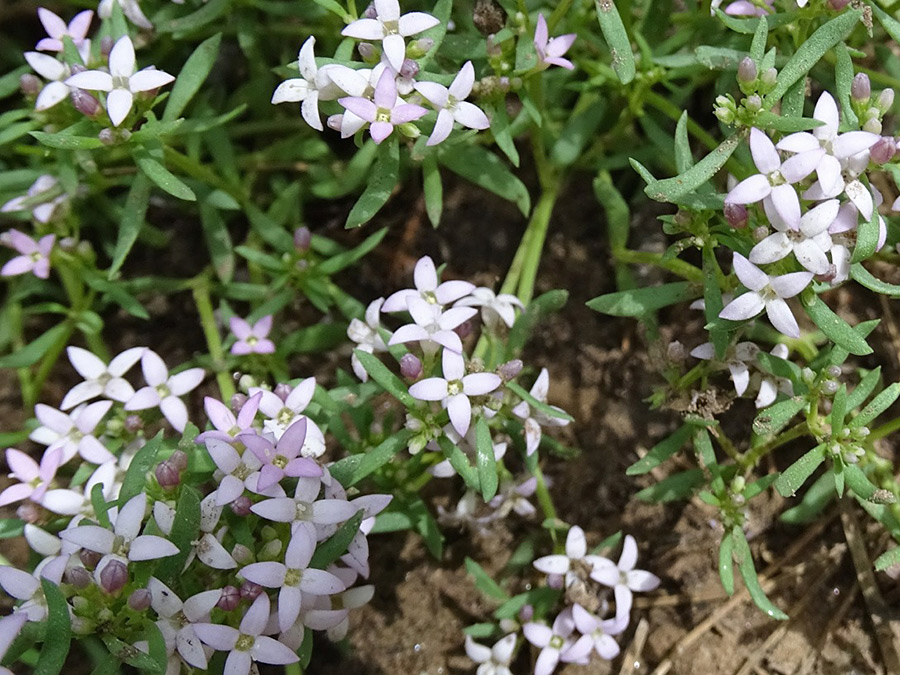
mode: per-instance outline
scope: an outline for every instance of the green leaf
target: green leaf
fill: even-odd
[[[588,307],[596,311],[614,316],[637,317],[652,311],[680,302],[696,299],[700,294],[700,287],[690,282],[682,281],[665,284],[659,286],[626,290],[597,297],[586,303]]]
[[[810,523],[817,519],[835,496],[834,481],[834,475],[830,472],[825,472],[807,489],[800,503],[782,514],[780,520],[785,523],[798,525]]]
[[[871,501],[878,490],[876,486],[872,484],[861,468],[855,464],[846,464],[844,467],[844,473],[847,485],[853,493],[862,499]]]
[[[134,151],[134,158],[141,172],[160,188],[175,197],[187,201],[196,201],[196,195],[183,181],[173,174],[161,163],[152,157],[145,149],[141,148]]]
[[[879,382],[881,373],[881,367],[879,366],[865,375],[860,382],[848,396],[846,404],[846,410],[851,411],[861,406],[866,399],[870,396]]]
[[[900,563],[900,546],[895,546],[895,547],[887,551],[878,557],[874,562],[874,566],[877,571],[883,571],[899,563]]]
[[[519,168],[519,155],[515,145],[506,108],[506,102],[504,98],[493,110],[490,129],[496,143],[515,167]],[[528,41],[520,41],[518,45],[523,45]],[[535,55],[533,45],[531,48],[531,54]]]
[[[486,597],[504,602],[508,601],[510,597],[491,577],[479,564],[470,557],[465,557],[465,564],[467,571],[474,578],[476,588],[482,592]]]
[[[150,316],[140,302],[119,285],[108,281],[102,276],[95,276],[84,274],[83,278],[89,287],[103,294],[107,298],[111,300],[127,311],[131,315],[145,320],[150,318]]]
[[[835,438],[840,437],[840,433],[844,426],[844,421],[847,411],[847,392],[845,384],[841,384],[833,399],[831,412],[829,416],[831,428],[831,433]]]
[[[0,539],[5,539],[18,537],[23,535],[25,522],[18,518],[0,518]]]
[[[733,558],[734,540],[731,532],[726,532],[721,542],[719,550],[719,572],[722,585],[726,592],[729,596],[733,595],[734,589],[734,581]]]
[[[132,498],[145,491],[147,479],[152,473],[157,461],[157,456],[161,447],[164,434],[161,430],[137,452],[129,465],[119,493],[118,504],[120,508]]]
[[[810,318],[822,331],[832,341],[852,354],[860,356],[867,355],[873,352],[872,348],[866,343],[865,339],[855,332],[849,324],[831,310],[819,296],[813,295],[804,297],[804,306]]]
[[[471,465],[466,455],[462,452],[458,446],[445,436],[441,436],[438,440],[439,446],[453,468],[463,479],[467,487],[472,490],[480,491],[480,486],[478,473],[475,468]]]
[[[183,33],[196,30],[214,21],[230,10],[231,0],[210,0],[197,10],[185,16],[165,22],[157,24],[156,30],[161,33]]]
[[[99,526],[110,530],[111,526],[108,511],[110,505],[106,500],[104,496],[104,483],[96,483],[91,490],[90,497],[91,505],[95,513]]]
[[[423,171],[423,188],[426,212],[430,221],[434,227],[438,227],[442,213],[443,207],[443,190],[441,177],[436,158],[433,154],[425,157],[422,167]]]
[[[710,486],[713,491],[719,493],[724,491],[724,481],[722,477],[710,436],[706,428],[701,427],[696,430],[694,435],[693,444],[695,452],[700,461],[702,467],[706,469],[711,476]]]
[[[880,224],[881,217],[876,210],[870,220],[859,224],[857,230],[857,240],[851,258],[851,264],[859,263],[871,257],[876,251],[878,244],[880,233]]]
[[[653,485],[638,492],[635,496],[642,501],[655,502],[666,502],[684,499],[691,495],[694,489],[703,483],[704,479],[703,471],[699,468],[689,470],[672,475]]]
[[[353,351],[363,367],[370,377],[379,384],[389,393],[408,408],[415,408],[420,406],[420,402],[415,399],[409,394],[408,389],[402,381],[395,375],[374,355],[357,349]]]
[[[173,121],[177,119],[200,88],[212,69],[217,57],[222,35],[218,33],[202,42],[185,62],[174,84],[168,99],[166,107],[162,117],[162,121]]]
[[[188,485],[181,486],[181,492],[177,503],[175,516],[171,532],[167,538],[178,547],[180,553],[161,559],[154,575],[171,587],[175,587],[179,582],[184,566],[199,535],[201,518],[200,499],[199,493]]]
[[[766,49],[769,28],[767,18],[763,15],[760,19],[752,40],[749,53],[750,57],[757,66],[761,65]]]
[[[22,368],[30,366],[36,363],[55,345],[61,340],[65,340],[71,329],[67,323],[63,322],[54,326],[32,341],[25,347],[13,353],[0,358],[0,368]]]
[[[775,489],[784,497],[794,497],[796,492],[806,481],[824,460],[824,445],[820,444],[811,449],[786,469],[775,481]]]
[[[502,198],[517,204],[523,215],[528,215],[531,208],[530,195],[526,187],[495,154],[478,145],[465,145],[439,150],[438,159],[441,164],[453,172]]]
[[[752,499],[763,492],[777,480],[779,473],[773,473],[762,477],[755,481],[747,485],[743,491],[743,495],[746,500]]]
[[[855,429],[870,423],[895,402],[900,394],[900,383],[894,383],[881,392],[855,417],[849,422],[848,427]]]
[[[113,280],[124,262],[130,250],[136,241],[144,224],[144,220],[151,192],[151,180],[143,173],[139,173],[134,178],[122,212],[122,216],[119,225],[119,232],[113,256],[113,260],[108,273],[108,279]]]
[[[720,145],[687,171],[678,176],[662,180],[655,180],[647,184],[644,191],[653,200],[676,203],[681,198],[704,184],[722,168],[743,139],[745,133],[736,133],[723,141]]]
[[[498,484],[497,468],[491,436],[486,420],[483,416],[478,419],[475,427],[476,433],[476,464],[481,492],[484,501],[488,502],[496,495]]]
[[[98,137],[87,137],[68,135],[61,133],[57,133],[53,134],[44,132],[33,131],[29,134],[43,145],[50,148],[66,150],[89,149],[103,148],[103,144]]]
[[[156,660],[149,654],[120,639],[109,633],[102,633],[100,637],[112,656],[119,661],[139,670],[145,670],[156,674]]]
[[[549,612],[560,598],[561,592],[545,586],[539,586],[526,592],[513,597],[498,608],[494,613],[494,617],[499,620],[515,618],[523,607],[529,605],[533,607],[535,615],[542,616]]]
[[[613,0],[595,0],[595,6],[601,31],[609,48],[613,67],[621,83],[628,84],[634,79],[636,71],[634,57],[627,32]]]
[[[355,19],[335,0],[313,0],[316,4],[341,18],[344,23],[349,23]]]
[[[842,42],[837,45],[834,51],[835,57],[835,80],[838,100],[844,121],[850,128],[854,129],[858,127],[858,118],[851,105],[851,88],[854,75],[854,67],[847,46]]]
[[[693,166],[693,157],[690,145],[687,127],[688,118],[688,113],[685,109],[677,122],[674,140],[674,154],[676,167],[679,173],[684,173]]]
[[[608,108],[608,102],[604,99],[599,99],[594,101],[581,110],[573,112],[552,148],[551,159],[555,165],[565,167],[574,164],[583,154],[588,142],[592,141]]]
[[[207,245],[216,275],[221,282],[225,284],[229,283],[233,277],[235,266],[233,243],[224,219],[219,211],[204,201],[200,206],[200,218],[205,240]]]
[[[661,464],[681,449],[693,432],[693,428],[689,425],[683,425],[672,434],[654,446],[646,455],[626,469],[626,475],[639,475],[646,474]]]
[[[813,66],[828,52],[847,37],[859,21],[863,13],[856,9],[849,9],[823,25],[804,41],[779,73],[775,87],[765,98],[764,107],[769,110],[788,90],[792,85],[806,75]]]
[[[867,7],[870,7],[878,21],[895,42],[900,42],[900,23],[886,12],[880,8],[877,4],[873,3]]]
[[[747,590],[757,606],[770,617],[779,620],[785,620],[789,617],[773,604],[765,594],[760,585],[757,576],[750,549],[741,527],[735,527],[732,531],[732,538],[734,542],[734,554]]]
[[[400,451],[406,448],[407,443],[412,434],[406,429],[392,435],[376,447],[364,453],[351,455],[336,462],[329,469],[332,476],[346,488],[354,485],[386,464]]]
[[[358,227],[370,221],[375,215],[387,202],[399,180],[399,142],[395,139],[391,139],[379,147],[374,165],[365,189],[349,213],[345,226],[347,229]]]
[[[521,399],[527,402],[533,408],[538,410],[549,417],[573,422],[574,418],[563,410],[552,406],[537,399],[516,382],[508,382],[505,387],[513,392]]]
[[[156,623],[147,621],[145,625],[146,638],[148,643],[148,654],[156,666],[152,668],[144,668],[144,671],[156,675],[163,675],[166,671],[168,658],[165,639]]]
[[[757,114],[755,125],[758,129],[775,130],[784,133],[791,133],[810,130],[822,126],[823,122],[810,118],[781,116],[767,111],[762,111]]]
[[[346,552],[350,543],[358,532],[365,512],[361,509],[341,526],[334,535],[325,541],[318,544],[308,567],[318,569],[324,569]]]
[[[58,675],[63,669],[69,652],[71,637],[71,621],[67,602],[60,588],[54,583],[45,578],[41,578],[41,584],[47,604],[47,624],[46,639],[41,649],[39,658],[34,668],[34,675]]]
[[[387,228],[383,228],[368,236],[361,244],[352,249],[335,255],[315,266],[315,272],[325,275],[332,275],[346,268],[355,263],[376,247],[383,239],[387,233]]]
[[[850,277],[866,288],[875,292],[894,298],[900,297],[900,285],[888,283],[874,277],[861,263],[851,265],[850,271]]]

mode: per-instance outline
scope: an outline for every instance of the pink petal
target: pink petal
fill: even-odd
[[[781,218],[793,229],[798,229],[801,213],[799,199],[795,190],[792,185],[780,185],[772,188],[769,198]]]
[[[205,376],[205,370],[202,368],[192,368],[172,376],[168,381],[167,385],[170,391],[173,396],[181,396],[196,388],[203,380]]]
[[[660,583],[660,579],[652,573],[641,570],[633,570],[628,572],[626,576],[629,588],[634,591],[643,592],[651,591],[657,588]]]
[[[201,641],[217,650],[224,651],[228,651],[233,650],[240,635],[238,630],[229,626],[205,623],[198,623],[194,625],[194,631]]]
[[[230,320],[229,324],[231,332],[240,340],[245,340],[252,335],[252,330],[250,324],[245,320],[234,315]]]
[[[776,232],[760,242],[751,250],[749,261],[755,264],[768,264],[784,258],[790,254],[793,249],[793,245],[787,234],[780,232]]]
[[[72,346],[67,347],[67,354],[70,361],[77,372],[85,379],[95,379],[107,372],[107,366],[102,360],[91,352],[82,348]]]
[[[618,564],[618,568],[623,571],[628,571],[633,569],[637,561],[638,552],[636,542],[633,536],[629,535],[626,535],[624,540],[623,549]]]
[[[779,298],[789,298],[798,294],[808,286],[812,278],[812,273],[806,272],[797,272],[771,278],[771,287],[775,291]]]
[[[262,663],[277,665],[284,665],[298,662],[299,658],[297,654],[284,644],[272,638],[264,636],[258,636],[256,641],[250,652],[251,657],[255,660]]]
[[[582,528],[574,526],[568,531],[566,542],[566,556],[570,559],[577,560],[582,558],[586,555],[587,549],[585,534]]]
[[[144,377],[148,385],[155,387],[166,382],[169,376],[167,367],[158,354],[148,348],[143,354],[141,358],[141,364]]]
[[[160,410],[175,430],[183,432],[188,420],[188,414],[185,404],[179,399],[174,396],[169,396],[160,401]]]
[[[797,153],[820,149],[821,146],[817,138],[812,134],[808,132],[796,132],[780,140],[776,147],[777,149],[789,152]]]
[[[498,375],[491,373],[478,373],[469,375],[463,377],[463,387],[464,391],[467,396],[474,396],[483,395],[495,390],[501,385],[502,381]]]
[[[251,511],[256,514],[265,519],[277,522],[292,522],[297,514],[297,507],[296,503],[293,499],[285,497],[265,500],[257,503],[251,506]]]

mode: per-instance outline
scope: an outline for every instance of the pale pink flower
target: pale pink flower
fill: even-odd
[[[147,386],[140,389],[125,403],[125,410],[129,411],[142,410],[158,406],[165,417],[177,431],[183,432],[189,417],[185,404],[178,398],[196,388],[203,380],[205,373],[202,368],[192,368],[171,376],[167,367],[159,355],[147,348],[141,358],[142,369]]]
[[[67,26],[63,19],[51,11],[40,6],[37,11],[40,20],[48,36],[37,43],[36,50],[59,52],[63,51],[63,38],[68,36],[78,50],[83,61],[87,61],[90,51],[90,41],[86,38],[93,16],[93,11],[87,10],[78,13]]]
[[[559,66],[570,70],[574,69],[574,64],[563,56],[573,44],[577,36],[573,33],[550,38],[548,34],[548,26],[543,15],[539,13],[535,30],[534,46],[538,56],[538,63],[543,69],[553,65]]]
[[[545,625],[532,622],[526,623],[523,627],[524,636],[530,643],[541,650],[535,664],[534,675],[550,675],[560,662],[584,663],[593,645],[583,643],[577,646],[571,637],[575,627],[571,608],[566,608],[555,618],[552,628]]]
[[[43,454],[40,465],[28,455],[16,449],[10,448],[6,450],[6,461],[12,472],[9,476],[21,482],[8,487],[0,493],[0,506],[5,506],[25,499],[29,499],[40,504],[54,478],[57,470],[62,463],[62,449],[48,450]]]
[[[592,569],[602,558],[596,555],[588,555],[585,533],[579,526],[574,526],[569,529],[566,540],[565,554],[557,554],[544,556],[535,560],[533,564],[535,568],[546,574],[564,576],[566,587],[570,586],[579,580],[578,567],[585,564]]]
[[[25,602],[16,608],[15,613],[27,616],[27,621],[36,622],[42,621],[47,617],[48,609],[41,583],[42,578],[59,586],[67,564],[68,556],[60,556],[43,565],[38,565],[32,574],[8,565],[0,565],[0,585],[6,593],[15,598]],[[0,643],[4,637],[0,633]]]
[[[465,640],[465,650],[468,657],[479,665],[475,675],[513,675],[510,666],[516,643],[516,633],[511,633],[498,641],[490,648],[475,642],[468,634]]]
[[[303,476],[298,479],[293,498],[282,496],[258,502],[251,507],[251,511],[261,517],[274,522],[292,523],[292,529],[305,529],[315,535],[317,527],[344,522],[353,516],[359,509],[345,499],[317,499],[322,484],[319,478]]]
[[[216,429],[203,432],[194,439],[196,443],[205,443],[207,439],[214,438],[231,444],[242,433],[251,429],[254,420],[257,414],[262,397],[262,392],[257,392],[245,401],[241,407],[236,417],[225,404],[211,397],[204,397],[204,406],[207,416]]]
[[[626,535],[621,556],[617,564],[607,558],[599,557],[595,562],[590,577],[596,581],[602,584],[613,588],[616,602],[616,618],[623,619],[629,616],[632,603],[632,592],[645,592],[654,590],[660,585],[660,578],[647,571],[634,569],[636,564],[638,551],[635,539],[630,535]]]
[[[13,198],[0,207],[1,213],[30,210],[35,220],[40,223],[45,224],[51,220],[58,206],[68,200],[68,196],[59,187],[59,181],[54,177],[48,174],[43,174],[37,178],[33,184],[29,187],[26,194]],[[49,248],[45,255],[49,256]],[[32,205],[27,207],[26,202]]]
[[[74,85],[68,85],[66,81],[71,76],[71,69],[69,65],[48,54],[37,52],[26,52],[24,56],[29,65],[43,78],[49,81],[37,96],[35,104],[35,110],[40,111],[46,110],[56,105],[67,98]]]
[[[611,660],[620,654],[620,647],[612,637],[621,633],[627,628],[629,621],[629,616],[617,616],[611,619],[603,620],[589,612],[580,605],[576,603],[573,607],[573,619],[577,629],[582,635],[573,647],[580,649],[584,648],[578,643],[587,642],[602,659]]]
[[[462,351],[462,341],[454,329],[477,314],[477,309],[470,307],[455,307],[444,310],[440,304],[427,302],[420,297],[408,297],[407,304],[413,323],[403,325],[396,330],[388,342],[388,346],[410,342],[418,341],[426,353],[436,353],[440,346],[459,355]]]
[[[95,437],[94,432],[99,423],[111,408],[113,402],[104,401],[80,406],[68,414],[43,404],[36,404],[34,413],[42,425],[31,432],[29,438],[48,447],[48,453],[59,448],[62,453],[62,464],[68,463],[77,453],[86,460],[95,464],[102,464],[114,458],[111,452]]]
[[[387,347],[380,333],[381,327],[379,318],[384,298],[378,298],[368,305],[365,314],[365,322],[355,318],[351,320],[347,330],[347,335],[350,340],[356,343],[356,348],[369,354],[387,352]],[[351,365],[356,376],[363,382],[368,381],[368,375],[355,353],[351,357]]]
[[[319,131],[324,130],[319,113],[318,102],[335,100],[344,93],[350,93],[343,90],[330,79],[329,74],[336,66],[332,65],[317,68],[314,56],[315,37],[309,37],[302,46],[299,52],[297,61],[301,77],[286,80],[277,87],[271,99],[271,104],[279,104],[285,102],[301,102],[301,114],[305,122],[311,127]],[[363,95],[361,91],[350,95]]]
[[[231,348],[230,353],[236,355],[245,355],[253,353],[262,354],[270,354],[275,352],[275,344],[267,337],[271,330],[273,321],[273,315],[268,315],[261,318],[251,326],[246,320],[236,317],[230,318],[230,327],[237,340]]]
[[[396,83],[393,75],[387,68],[381,75],[374,92],[372,100],[362,97],[345,97],[339,99],[339,103],[349,111],[366,121],[370,123],[370,134],[375,143],[379,144],[389,136],[394,130],[395,126],[411,122],[420,118],[426,114],[427,110],[419,105],[404,103],[398,96]]]
[[[411,12],[401,16],[398,0],[374,0],[375,17],[359,19],[344,27],[342,35],[363,40],[381,41],[385,58],[395,70],[400,71],[406,52],[405,38],[415,35],[438,25],[439,21],[436,17],[422,12]]]
[[[495,294],[492,289],[485,287],[480,287],[472,290],[470,295],[465,296],[456,302],[455,306],[468,306],[481,307],[482,319],[489,328],[496,329],[501,320],[509,329],[515,324],[516,310],[524,310],[524,306],[519,298],[511,294]]]
[[[109,399],[124,403],[136,393],[130,383],[123,377],[143,355],[145,347],[137,347],[128,349],[113,358],[108,366],[98,357],[87,350],[70,345],[67,349],[68,357],[74,368],[86,380],[72,388],[63,399],[61,409],[66,410],[84,402],[102,395]]]
[[[263,491],[278,483],[285,477],[319,477],[323,475],[321,467],[312,459],[298,456],[304,444],[307,430],[307,418],[301,418],[289,426],[276,443],[256,434],[244,434],[239,439],[254,453],[261,463],[260,475],[256,489]]]
[[[32,272],[37,278],[47,279],[49,276],[51,252],[55,241],[55,235],[47,235],[36,241],[18,230],[12,229],[5,234],[6,239],[20,255],[13,257],[0,268],[0,276],[14,276]]]
[[[824,274],[828,272],[830,265],[827,255],[832,246],[832,240],[828,230],[837,217],[839,210],[839,202],[835,198],[822,203],[811,209],[800,218],[797,224],[785,223],[775,211],[770,214],[770,220],[776,232],[756,244],[750,253],[749,260],[755,264],[771,263],[782,259],[793,253],[798,262],[806,269],[815,274]]]
[[[414,88],[438,110],[437,120],[433,131],[426,144],[430,146],[439,144],[449,136],[455,121],[467,128],[481,130],[489,128],[490,121],[481,109],[465,100],[470,94],[475,80],[474,68],[471,61],[467,61],[453,80],[449,88],[435,82],[418,82]]]
[[[381,307],[381,312],[390,313],[408,310],[408,299],[418,297],[430,304],[445,306],[470,294],[475,288],[474,284],[460,280],[452,280],[440,282],[434,262],[430,256],[424,256],[416,262],[413,274],[415,289],[404,289],[395,292],[386,299]]]
[[[205,591],[195,595],[183,602],[173,590],[154,577],[150,577],[146,587],[151,593],[151,606],[159,618],[156,623],[163,635],[169,655],[176,651],[188,665],[203,670],[208,668],[207,656],[194,630],[195,623],[209,619],[209,615],[221,596],[221,591]]]
[[[779,391],[788,396],[793,396],[794,392],[792,382],[788,379],[766,374],[761,378],[758,395],[755,401],[755,405],[757,409],[765,408],[776,400]],[[774,356],[783,359],[787,359],[789,354],[788,348],[785,344],[779,343],[774,346],[770,353]]]
[[[729,371],[738,396],[742,396],[750,384],[750,373],[749,364],[754,363],[760,348],[754,343],[745,341],[738,343],[727,350],[724,359],[725,364]],[[692,350],[689,354],[696,358],[709,361],[716,360],[715,349],[711,341],[700,345]]]
[[[117,127],[123,122],[132,108],[135,94],[154,90],[172,82],[175,78],[169,73],[149,67],[136,72],[134,45],[127,35],[116,41],[109,55],[109,73],[98,70],[84,71],[71,76],[66,81],[67,85],[84,89],[107,92],[106,103],[107,110],[111,123]]]
[[[149,30],[153,28],[152,24],[143,13],[140,7],[138,0],[100,0],[97,12],[100,19],[108,19],[111,17],[114,4],[120,5],[126,18],[138,27]]]
[[[241,454],[230,444],[216,438],[208,438],[205,443],[208,452],[220,472],[215,475],[220,484],[215,493],[217,506],[224,506],[231,503],[243,494],[245,488],[272,497],[283,497],[285,493],[277,483],[264,491],[258,491],[257,484],[262,464],[255,454],[247,450]]]
[[[548,415],[537,409],[533,409],[527,401],[523,400],[512,409],[513,414],[523,420],[527,454],[531,455],[538,449],[542,436],[542,426],[566,426],[570,421],[562,417]],[[529,393],[538,401],[546,404],[549,391],[549,371],[543,367]],[[562,409],[555,406],[550,407],[564,415]]]

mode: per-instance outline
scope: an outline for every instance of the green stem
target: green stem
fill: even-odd
[[[652,90],[645,91],[644,101],[674,121],[678,121],[684,111],[672,102]],[[687,124],[688,131],[704,144],[709,150],[713,150],[720,144],[714,137],[707,132],[699,125],[688,117]]]
[[[667,270],[689,281],[702,284],[704,279],[702,270],[691,264],[677,258],[665,259],[664,254],[646,251],[638,251],[627,249],[621,249],[614,253],[615,258],[621,262],[653,265]]]
[[[900,418],[897,418],[880,426],[871,431],[867,439],[869,441],[873,441],[884,437],[900,429]]]
[[[298,662],[297,663],[287,664],[285,667],[285,675],[303,675],[303,670]]]
[[[552,212],[559,195],[561,179],[555,178],[543,192],[534,210],[528,228],[530,234],[525,252],[518,285],[518,296],[526,306],[533,297],[535,283],[544,244],[548,231]]]
[[[28,394],[24,399],[24,405],[26,409],[31,409],[38,401],[44,383],[49,376],[60,355],[65,348],[74,331],[74,325],[71,319],[67,319],[64,323],[66,327],[60,338],[45,354],[37,371],[29,389]]]
[[[810,428],[807,423],[803,422],[781,434],[769,442],[752,449],[747,452],[739,462],[742,470],[756,466],[760,459],[775,449],[787,443],[808,433]]]
[[[558,520],[557,513],[544,476],[540,466],[536,464],[532,473],[536,479],[536,495],[538,503],[544,513],[545,519],[554,521]],[[556,528],[551,528],[551,536],[555,546],[557,543]]]
[[[210,296],[207,277],[200,277],[193,288],[193,295],[211,358],[222,400],[227,404],[236,392],[234,384],[225,367],[225,357],[220,336],[216,324]]]

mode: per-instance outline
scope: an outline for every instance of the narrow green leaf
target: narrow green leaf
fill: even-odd
[[[155,572],[155,576],[171,587],[178,585],[178,581],[188,557],[199,535],[201,518],[200,499],[199,493],[194,489],[186,485],[181,487],[181,493],[177,503],[175,517],[171,532],[167,538],[179,548],[178,554],[161,559]]]
[[[346,552],[350,543],[358,532],[365,512],[360,510],[340,527],[335,534],[325,541],[318,544],[308,567],[318,569],[324,569]]]
[[[407,430],[403,430],[391,436],[376,447],[366,452],[348,456],[334,463],[329,469],[332,476],[346,488],[351,487],[389,462],[399,451],[404,450],[412,433]]]
[[[852,264],[850,270],[850,276],[861,285],[868,289],[881,294],[894,298],[900,297],[900,285],[888,283],[876,278],[861,264]]]
[[[828,337],[836,344],[845,349],[852,354],[861,356],[870,354],[873,350],[866,342],[864,338],[857,334],[849,324],[831,310],[819,296],[814,295],[810,298],[804,297],[804,306],[811,319],[822,331]]]
[[[0,518],[0,539],[5,539],[18,537],[23,535],[25,522],[18,518]]]
[[[378,245],[383,239],[387,233],[387,228],[382,228],[367,237],[364,241],[354,248],[335,255],[320,263],[315,267],[315,271],[320,274],[327,275],[332,275],[350,266],[361,259]]]
[[[144,669],[144,671],[151,675],[162,675],[166,672],[168,657],[165,640],[159,627],[155,623],[147,621],[144,628],[148,645],[148,654],[156,666],[150,669]]]
[[[183,181],[173,174],[161,163],[143,149],[139,149],[134,152],[134,158],[141,172],[160,188],[175,197],[187,201],[196,201],[196,195]]]
[[[722,585],[726,592],[729,596],[733,595],[734,589],[733,557],[734,541],[731,532],[726,532],[721,542],[719,550],[719,572]]]
[[[483,416],[478,419],[475,427],[476,433],[476,464],[481,492],[484,501],[488,502],[496,495],[498,484],[497,468],[491,436],[486,420]]]
[[[349,213],[345,227],[352,228],[358,227],[370,221],[382,207],[386,204],[399,180],[399,142],[395,139],[390,139],[379,147],[374,165],[365,189]]]
[[[520,161],[519,154],[515,144],[507,111],[505,99],[502,99],[498,105],[494,106],[491,118],[491,124],[490,129],[496,143],[513,165],[518,168]],[[530,49],[534,60],[536,60],[533,44]],[[527,41],[520,41],[518,45],[525,45]]]
[[[686,281],[664,284],[659,286],[627,290],[600,296],[589,301],[586,306],[596,311],[614,316],[637,317],[643,314],[677,303],[695,299],[700,295],[701,289],[696,285]]]
[[[841,384],[833,399],[830,417],[831,432],[834,437],[839,437],[840,433],[844,426],[844,421],[847,411],[847,392],[845,384]]]
[[[22,368],[30,366],[36,363],[55,345],[61,340],[65,340],[71,329],[67,323],[63,322],[54,326],[32,341],[25,347],[13,353],[0,358],[0,368]]]
[[[847,426],[854,429],[870,424],[877,417],[894,403],[900,395],[900,383],[894,383],[881,392],[855,417],[851,420]]]
[[[781,521],[790,524],[800,525],[814,522],[835,497],[833,472],[824,472],[806,491],[799,504],[784,512],[780,517]]]
[[[98,483],[93,486],[90,495],[91,504],[97,519],[97,521],[101,527],[109,529],[111,526],[108,511],[110,505],[106,500],[104,494],[104,483]]]
[[[430,221],[434,227],[438,227],[443,209],[443,189],[441,177],[436,158],[434,155],[428,155],[423,161],[423,189],[425,201],[426,212]]]
[[[862,11],[855,9],[849,9],[823,25],[804,41],[778,75],[775,87],[765,98],[764,108],[770,109],[788,90],[793,84],[806,75],[811,68],[828,52],[847,37],[859,21],[862,15]]]
[[[710,484],[710,488],[715,492],[720,493],[724,491],[724,481],[722,477],[710,436],[706,428],[701,428],[695,430],[693,442],[695,452],[703,468],[707,470],[712,477]]]
[[[218,209],[213,207],[204,201],[200,206],[200,218],[206,244],[209,251],[215,273],[219,280],[225,284],[229,283],[233,277],[235,268],[235,259],[233,245],[226,223]]]
[[[468,573],[474,578],[476,588],[482,592],[486,597],[503,602],[509,601],[510,597],[477,562],[467,556],[465,559],[465,565]]]
[[[677,203],[678,199],[697,189],[711,178],[722,168],[744,138],[744,133],[736,133],[723,141],[720,145],[687,171],[675,177],[662,180],[656,180],[645,187],[645,192],[652,200]]]
[[[628,84],[634,79],[636,71],[634,57],[627,32],[613,0],[596,0],[595,4],[601,31],[609,48],[613,67],[620,81],[624,84]]]
[[[734,542],[734,548],[735,558],[738,563],[742,578],[751,597],[760,609],[772,618],[785,621],[789,617],[771,602],[765,594],[759,583],[751,552],[744,534],[739,526],[732,529],[732,538]]]
[[[596,135],[597,130],[608,108],[608,103],[605,99],[599,98],[583,109],[573,113],[560,134],[551,151],[551,159],[555,165],[566,167],[573,164],[582,156],[586,146]]]
[[[108,273],[108,279],[113,280],[138,237],[142,229],[151,191],[151,180],[143,173],[139,173],[134,178],[122,212],[122,217],[119,223],[119,232],[113,256],[113,260]]]
[[[746,500],[750,500],[763,492],[777,480],[779,473],[773,473],[762,477],[746,486],[743,491],[743,495]]]
[[[758,67],[761,65],[766,49],[768,34],[768,22],[766,16],[761,16],[750,46],[750,57]]]
[[[151,475],[157,461],[157,456],[161,447],[164,434],[161,430],[137,452],[129,465],[119,493],[118,504],[120,508],[132,498],[145,491],[147,478]]]
[[[835,80],[838,99],[844,122],[852,129],[858,128],[858,119],[851,105],[851,87],[854,76],[854,67],[846,44],[842,42],[835,46]]]
[[[40,655],[34,669],[34,675],[58,675],[62,670],[69,652],[71,637],[71,621],[67,602],[60,588],[54,583],[45,578],[41,578],[41,585],[47,604],[47,624],[46,639],[40,651]]]
[[[478,145],[465,145],[439,150],[438,159],[440,163],[451,171],[479,186],[517,205],[522,213],[527,216],[531,208],[530,194],[522,181],[512,173],[497,155]]]
[[[690,496],[695,488],[703,483],[704,479],[703,471],[699,469],[692,469],[670,476],[655,484],[638,492],[635,496],[642,501],[655,502],[666,502],[684,499]]]
[[[468,488],[476,491],[480,491],[480,486],[478,474],[476,470],[470,463],[466,455],[450,439],[445,436],[441,436],[438,440],[439,446],[453,468],[463,479]]]
[[[854,389],[847,398],[846,407],[847,411],[851,411],[861,406],[866,399],[870,396],[879,382],[881,373],[881,367],[879,366],[865,375],[860,382]]]
[[[408,389],[400,379],[395,375],[374,355],[360,350],[355,350],[354,352],[365,370],[373,380],[379,384],[389,393],[408,408],[416,408],[421,404],[409,394]]]
[[[867,5],[873,11],[874,15],[885,30],[895,42],[900,42],[900,23],[876,4],[872,3],[871,5]]]
[[[878,557],[874,562],[874,566],[877,571],[883,571],[899,563],[900,563],[900,546],[895,546],[895,547],[887,551]]]
[[[693,166],[693,158],[690,145],[687,127],[688,118],[688,113],[685,109],[677,122],[674,141],[674,152],[676,168],[682,174]]]
[[[158,24],[155,29],[161,33],[183,33],[196,30],[214,21],[230,10],[231,0],[210,0],[194,12],[182,17]]]
[[[854,464],[846,464],[844,467],[844,473],[847,485],[853,493],[862,499],[871,501],[878,489],[869,479],[858,465]]]
[[[811,449],[786,469],[775,481],[775,489],[784,497],[794,497],[796,492],[806,481],[824,460],[824,445],[820,444]]]
[[[683,425],[672,434],[654,446],[646,455],[626,469],[626,475],[641,475],[649,472],[661,464],[683,447],[694,429],[689,425]]]
[[[35,138],[38,142],[47,147],[64,150],[77,150],[94,149],[103,147],[103,144],[98,137],[88,137],[68,135],[60,133],[50,133],[35,131],[31,131],[30,135]]]
[[[757,115],[756,122],[757,128],[778,131],[784,133],[791,133],[810,130],[820,127],[823,123],[818,120],[799,116],[800,111],[798,111],[798,116],[777,115],[767,111],[762,111]]]
[[[851,264],[861,263],[871,257],[876,251],[880,235],[880,225],[881,217],[875,209],[871,219],[859,224],[857,230],[857,240],[851,258]]]
[[[349,23],[355,19],[335,0],[313,0],[316,4],[341,18],[344,23]]]
[[[511,381],[506,384],[507,389],[513,392],[521,399],[527,402],[531,407],[552,418],[565,420],[570,422],[575,421],[573,417],[561,409],[552,406],[537,399],[517,383]]]
[[[162,121],[173,121],[179,117],[208,76],[216,60],[222,35],[218,33],[202,42],[185,62],[174,84],[168,99],[166,107],[162,117]]]

